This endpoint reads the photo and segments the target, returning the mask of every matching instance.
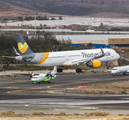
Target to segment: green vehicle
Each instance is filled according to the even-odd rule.
[[[51,81],[51,80],[55,79],[57,75],[56,76],[57,72],[57,66],[54,66],[54,68],[52,72],[48,74],[31,74],[31,77],[30,78],[32,83],[36,84],[37,83],[46,82],[50,83]]]

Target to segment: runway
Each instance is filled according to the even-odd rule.
[[[0,78],[0,88],[6,88],[11,87],[18,88],[16,87],[21,88],[37,88],[50,86],[53,87],[58,85],[69,86],[69,85],[76,86],[82,84],[94,83],[111,82],[120,81],[129,80],[129,74],[128,74],[125,76],[124,76],[121,74],[119,74],[113,77],[110,73],[103,73],[101,74],[79,74],[63,75],[58,75],[56,79],[53,80],[50,84],[46,83],[44,83],[33,85],[29,79],[29,76],[17,77],[4,77]]]
[[[80,74],[58,75],[56,79],[53,80],[50,84],[46,83],[44,83],[33,85],[29,79],[28,80],[29,76],[19,77],[6,77],[0,78],[0,105],[2,109],[0,111],[1,112],[14,109],[17,112],[21,112],[23,113],[27,111],[22,110],[25,108],[30,108],[31,110],[27,112],[34,112],[34,108],[49,108],[54,107],[54,109],[47,110],[43,110],[47,113],[59,113],[58,109],[59,110],[61,111],[62,109],[69,113],[75,113],[73,112],[83,113],[87,111],[81,109],[84,108],[91,107],[97,110],[99,110],[104,109],[104,110],[112,113],[116,113],[117,112],[122,114],[127,113],[128,113],[129,107],[129,95],[123,94],[125,95],[100,95],[86,94],[66,93],[62,92],[62,89],[69,88],[77,87],[79,85],[86,85],[90,83],[100,83],[122,81],[129,80],[129,75],[124,76],[121,74],[117,75],[113,77],[110,73],[103,73],[99,74]],[[70,110],[74,108],[74,110]],[[107,110],[110,109],[110,111]],[[24,106],[27,105],[29,106]]]

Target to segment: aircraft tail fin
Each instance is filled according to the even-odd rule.
[[[57,73],[57,66],[54,66],[54,68],[52,72],[51,73],[52,77],[53,76]]]
[[[16,34],[17,43],[19,51],[19,54],[22,55],[28,55],[33,54],[32,50],[30,48],[21,35],[22,34]]]

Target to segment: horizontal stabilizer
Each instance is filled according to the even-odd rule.
[[[10,58],[14,58],[16,57],[8,56],[3,56],[2,57]]]

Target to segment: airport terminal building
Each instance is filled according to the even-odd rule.
[[[125,49],[123,50],[128,49],[129,49],[129,36],[128,38],[122,37],[124,38],[109,38],[108,40],[108,44],[111,46],[116,46],[120,49]]]
[[[86,44],[91,43],[93,44],[93,48],[97,48],[101,46],[105,48],[111,48],[108,46],[115,47],[116,47],[120,49],[129,49],[129,35],[127,34],[101,34],[93,35],[95,34],[91,34],[89,35],[56,35],[57,40],[63,40],[61,39],[67,40],[71,40],[72,44],[72,46],[83,44],[88,45]]]

